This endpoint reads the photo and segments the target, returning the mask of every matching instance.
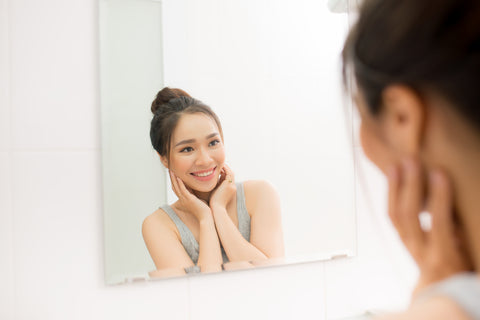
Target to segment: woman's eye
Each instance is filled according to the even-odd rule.
[[[193,148],[191,147],[186,147],[182,149],[181,148],[180,152],[184,153],[193,151]]]
[[[220,143],[220,141],[218,140],[214,140],[210,142],[209,145],[210,146],[214,146]]]

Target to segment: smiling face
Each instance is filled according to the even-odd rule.
[[[210,192],[216,187],[220,173],[225,161],[225,152],[223,142],[218,127],[213,119],[202,113],[187,114],[181,116],[173,133],[171,139],[169,161],[164,157],[161,157],[162,163],[186,184],[187,186],[196,191],[203,192]]]

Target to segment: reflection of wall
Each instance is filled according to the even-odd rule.
[[[353,259],[305,264],[269,269],[230,273],[116,287],[104,286],[103,250],[103,212],[101,200],[101,190],[98,77],[97,14],[97,0],[72,1],[0,0],[0,319],[37,319],[41,320],[88,319],[96,320],[159,319],[187,320],[218,319],[338,319],[370,307],[384,307],[389,304],[404,305],[408,283],[392,277],[392,263],[384,253],[388,248],[372,221],[367,207],[359,206],[359,256]],[[366,170],[367,178],[373,178],[371,195],[383,194],[384,185],[374,170]],[[404,252],[391,246],[391,254],[401,262],[406,261]],[[406,278],[411,281],[412,275],[407,273]],[[373,197],[375,203],[381,198]]]
[[[133,276],[155,269],[144,243],[141,233],[141,225],[144,218],[165,203],[165,176],[163,168],[150,142],[149,135],[149,124],[151,119],[150,104],[162,83],[161,16],[161,3],[152,1],[128,0],[101,0],[100,4],[101,86],[103,191],[105,226],[105,246],[107,283],[122,282],[128,276]]]
[[[251,179],[264,179],[270,181],[278,190],[282,201],[283,219],[287,256],[306,256],[321,252],[355,253],[354,178],[352,152],[348,137],[348,126],[345,122],[345,109],[340,77],[340,52],[348,25],[347,15],[336,15],[329,12],[325,2],[316,0],[286,1],[249,0],[235,1],[213,0],[204,1],[188,0],[166,1],[163,9],[165,85],[182,88],[208,104],[218,113],[224,128],[228,161],[235,172],[238,180]]]

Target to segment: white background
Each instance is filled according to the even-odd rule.
[[[101,186],[99,83],[98,78],[98,2],[91,0],[0,0],[0,300],[0,319],[9,319],[300,319],[305,318],[334,319],[359,313],[368,308],[393,308],[405,306],[415,273],[405,252],[401,250],[384,213],[385,184],[375,169],[365,163],[363,155],[357,150],[357,164],[369,182],[372,203],[369,207],[363,197],[364,189],[357,185],[358,254],[356,258],[196,277],[110,287],[104,285],[103,224]]]

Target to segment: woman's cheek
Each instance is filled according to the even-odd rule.
[[[362,148],[364,152],[368,159],[372,162],[378,167],[380,168],[381,166],[379,159],[382,156],[379,154],[379,145],[378,147],[379,142],[375,138],[372,131],[367,128],[362,121],[360,128],[360,140]]]
[[[221,163],[222,167],[225,162],[226,156],[225,151],[226,150],[222,147],[218,149],[215,154],[216,161],[219,163]]]
[[[389,165],[395,162],[395,157],[393,153],[383,141],[379,139],[375,132],[362,124],[360,131],[360,141],[364,152],[368,159],[379,169],[385,174]]]
[[[192,162],[188,160],[188,158],[183,157],[180,157],[172,159],[171,165],[171,169],[174,173],[176,175],[179,177],[187,173],[190,168],[190,162]]]

